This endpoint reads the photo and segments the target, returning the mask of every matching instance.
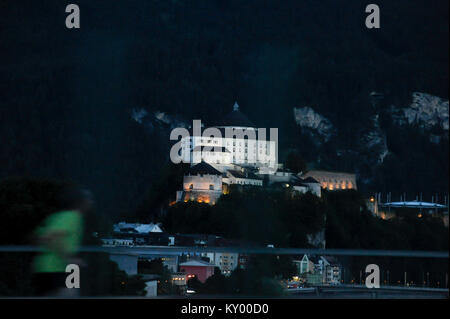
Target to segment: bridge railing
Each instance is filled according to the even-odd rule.
[[[140,260],[162,259],[176,256],[177,267],[182,256],[198,257],[217,254],[231,254],[250,257],[267,255],[279,257],[284,256],[295,260],[298,268],[304,255],[316,258],[322,256],[328,257],[333,255],[339,262],[339,281],[332,286],[309,282],[308,276],[299,269],[295,280],[303,283],[298,285],[307,289],[296,288],[295,292],[306,292],[312,290],[307,287],[318,287],[346,292],[350,289],[366,289],[365,282],[365,264],[380,262],[388,266],[380,270],[380,284],[382,289],[398,292],[437,292],[448,293],[448,273],[441,269],[448,269],[449,251],[391,250],[344,249],[244,247],[215,247],[145,246],[137,245],[135,246],[84,246],[78,251],[82,257],[81,261],[87,260],[87,265],[81,266],[90,268],[90,277],[96,284],[111,287],[111,290],[106,291],[106,296],[130,296],[126,287],[120,288],[114,287],[118,277],[123,278],[119,285],[126,285],[132,283],[139,276],[147,278],[148,274],[141,275],[136,264],[131,265],[135,272],[129,272],[130,263],[136,263]],[[26,290],[31,284],[31,263],[35,255],[42,252],[41,248],[34,246],[10,246],[0,246],[0,296],[28,296],[33,295]],[[110,263],[116,262],[120,270],[126,271],[127,275],[121,275],[113,271],[111,276],[111,267],[98,270],[94,256],[101,256]],[[390,272],[391,268],[403,263],[405,272]],[[280,277],[280,282],[286,283],[295,279],[289,278],[283,281]],[[219,266],[217,261],[211,261],[215,266]]]

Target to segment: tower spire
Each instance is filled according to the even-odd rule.
[[[238,111],[239,110],[239,106],[237,102],[236,100],[233,106],[233,111]]]

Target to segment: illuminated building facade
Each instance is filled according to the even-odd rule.
[[[193,201],[202,202],[213,205],[222,194],[222,173],[204,161],[191,167],[187,174],[183,177],[183,191],[178,191],[176,200],[177,202],[184,201]]]
[[[319,182],[322,188],[330,190],[334,190],[357,189],[356,180],[356,175],[351,173],[339,172],[324,171],[318,170],[312,170],[301,175],[301,178],[307,179],[306,178],[310,177]]]
[[[194,164],[204,161],[213,166],[223,173],[235,165],[252,168],[263,171],[262,168],[268,168],[275,169],[277,164],[276,147],[276,141],[269,140],[269,132],[263,135],[261,129],[256,128],[254,124],[239,110],[239,105],[235,103],[232,111],[222,120],[220,125],[214,126],[221,133],[221,137],[213,136],[191,136],[182,138],[181,143],[182,162]],[[243,135],[236,134],[236,135],[227,136],[227,132],[243,132]]]

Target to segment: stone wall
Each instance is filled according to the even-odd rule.
[[[322,188],[325,188],[329,190],[350,189],[357,189],[356,180],[356,175],[351,173],[339,172],[321,171],[315,170],[311,170],[313,171],[309,171],[301,176],[303,178],[311,177],[315,179],[320,183]]]

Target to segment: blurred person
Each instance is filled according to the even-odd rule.
[[[66,287],[66,279],[69,274],[65,272],[68,264],[76,264],[81,267],[82,261],[75,258],[77,252],[81,244],[83,232],[83,215],[90,211],[93,201],[91,193],[86,190],[76,189],[72,187],[63,191],[62,201],[63,203],[63,209],[47,217],[38,228],[35,233],[38,244],[42,250],[35,258],[33,262],[33,285],[35,289],[35,294],[39,296],[59,296],[64,297],[77,296],[79,289],[70,289]]]

